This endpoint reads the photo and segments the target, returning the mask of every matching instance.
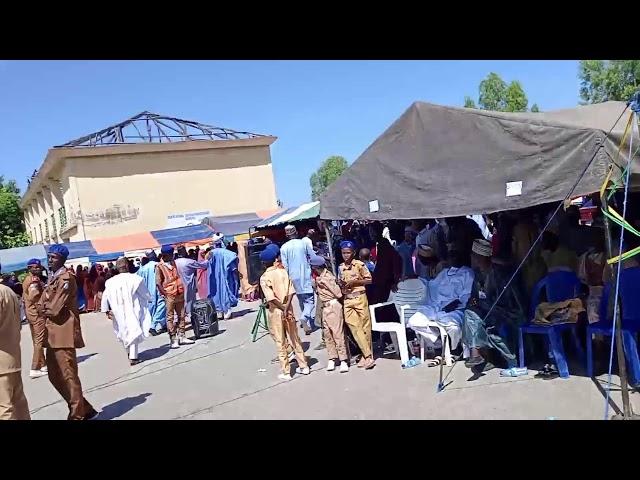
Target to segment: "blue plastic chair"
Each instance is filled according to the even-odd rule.
[[[622,322],[623,345],[629,373],[629,383],[634,386],[640,384],[640,360],[637,346],[636,335],[640,330],[640,267],[627,268],[620,271],[620,292],[622,312]],[[608,307],[611,290],[616,288],[609,282],[604,288],[600,306],[600,316],[601,320],[587,327],[587,372],[589,377],[593,377],[592,335],[598,334],[610,337],[613,319],[608,317]]]
[[[570,323],[550,326],[538,325],[531,323],[535,317],[535,311],[540,302],[541,295],[544,289],[548,303],[560,302],[578,297],[581,289],[581,282],[573,272],[565,271],[550,272],[534,286],[531,300],[528,323],[519,328],[519,363],[521,368],[525,368],[524,341],[524,334],[542,334],[547,335],[551,351],[555,359],[561,379],[570,377],[562,340],[562,334],[567,330],[571,330],[575,346],[580,356],[584,358],[584,353],[575,329],[575,324]]]

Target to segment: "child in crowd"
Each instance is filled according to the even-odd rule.
[[[279,254],[279,248],[273,243],[260,253],[260,258],[267,268],[260,278],[260,287],[267,303],[267,314],[270,333],[276,344],[281,367],[281,372],[277,378],[288,381],[292,378],[290,372],[290,365],[287,353],[287,340],[291,345],[299,366],[296,369],[296,373],[306,375],[310,373],[298,333],[291,303],[295,293],[293,285],[286,270],[278,267],[275,263]]]
[[[340,245],[344,262],[339,266],[339,282],[344,298],[344,318],[355,339],[358,346],[362,352],[362,356],[357,366],[361,368],[370,369],[375,366],[372,349],[371,336],[371,321],[369,313],[369,306],[365,292],[365,286],[370,285],[372,281],[371,274],[363,262],[355,259],[355,244],[350,241],[343,241]]]
[[[325,258],[316,255],[309,258],[312,269],[316,275],[315,281],[319,304],[317,308],[322,308],[322,321],[323,335],[329,360],[326,370],[331,371],[335,370],[335,362],[337,358],[340,363],[340,372],[345,373],[349,371],[348,357],[344,333],[344,322],[342,306],[339,300],[343,297],[342,292],[333,273],[327,268]]]
[[[365,264],[370,273],[373,273],[375,266],[374,262],[371,261],[371,253],[369,249],[367,248],[362,248],[359,252],[359,260]]]

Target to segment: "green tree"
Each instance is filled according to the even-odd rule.
[[[508,84],[496,73],[492,72],[479,84],[479,95],[478,104],[480,109],[487,110],[509,112],[527,112],[528,100],[520,81],[513,81]],[[464,102],[464,108],[476,108],[474,100],[470,97],[466,96]]]
[[[505,94],[505,111],[510,112],[523,112],[527,111],[528,100],[520,82],[516,81],[512,81],[509,85]]]
[[[640,87],[640,60],[584,60],[579,62],[580,97],[583,103],[598,103],[608,101],[627,101]]]
[[[310,184],[312,191],[312,200],[314,201],[318,200],[322,194],[348,167],[347,161],[341,156],[332,156],[325,160],[315,173],[310,178]]]
[[[477,108],[475,103],[474,101],[471,97],[467,96],[465,96],[464,103],[464,107],[467,108]]]
[[[536,113],[540,112],[538,105],[535,103],[534,103],[531,108],[531,112]]]
[[[481,109],[497,111],[504,111],[506,104],[506,95],[508,87],[506,83],[498,74],[491,72],[486,79],[482,80],[479,87],[479,99],[478,103]]]
[[[14,180],[5,181],[3,176],[0,176],[0,248],[8,248],[24,246],[29,244],[29,239],[24,226],[22,217],[23,217],[19,204],[20,197],[18,188]]]

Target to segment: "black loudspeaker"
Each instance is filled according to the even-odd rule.
[[[196,300],[192,305],[191,314],[191,321],[194,334],[196,339],[200,338],[201,335],[216,335],[219,331],[219,327],[215,308],[210,299]]]
[[[254,285],[258,284],[261,276],[264,272],[265,268],[259,257],[261,252],[266,248],[267,244],[263,243],[257,243],[257,244],[245,246],[246,250],[247,268],[249,284]]]

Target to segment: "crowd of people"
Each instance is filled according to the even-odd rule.
[[[333,232],[333,245],[321,241],[313,228],[302,239],[293,225],[285,226],[287,240],[278,251],[275,244],[261,254],[269,272],[260,284],[274,322],[294,322],[290,301],[296,295],[301,310],[300,327],[307,335],[316,328],[323,328],[323,343],[329,354],[328,371],[340,363],[342,372],[348,371],[347,357],[359,357],[358,366],[370,369],[374,367],[373,342],[384,348],[384,354],[395,353],[395,348],[388,335],[372,332],[369,305],[392,303],[376,310],[376,322],[400,322],[401,306],[406,305],[405,318],[409,350],[415,355],[421,344],[433,353],[428,365],[436,366],[444,361],[443,329],[454,361],[460,359],[477,375],[501,365],[500,375],[514,377],[528,374],[527,368],[517,368],[517,340],[519,327],[528,322],[541,324],[578,323],[583,332],[586,324],[600,321],[600,299],[608,274],[601,217],[593,226],[580,226],[578,208],[572,207],[554,214],[553,206],[542,206],[522,211],[429,220],[377,222],[347,222]],[[573,299],[552,303],[543,296],[534,300],[537,307],[534,318],[530,318],[530,305],[535,285],[548,274],[557,271],[572,272],[582,286]],[[288,326],[270,332],[277,345],[284,378],[291,374],[283,355],[288,352],[287,360],[294,360],[293,350],[299,341]],[[545,363],[537,375],[543,378],[555,378],[558,374],[555,358],[547,345],[533,341],[532,349],[540,350]],[[286,272],[292,287],[273,289],[271,277],[278,268]],[[340,263],[332,273],[328,253],[330,247]],[[637,260],[629,259],[622,264],[624,269],[638,266]],[[636,238],[628,238],[625,249],[634,248],[638,243]],[[286,284],[287,278],[278,270],[278,279]]]
[[[396,349],[385,335],[373,332],[369,306],[389,302],[386,307],[376,308],[376,322],[405,322],[409,349],[414,355],[421,344],[434,353],[429,355],[429,366],[441,365],[450,350],[454,360],[464,359],[466,367],[478,374],[501,365],[500,375],[514,377],[528,374],[527,368],[518,368],[515,342],[519,326],[531,321],[545,324],[600,321],[600,298],[608,276],[602,228],[580,226],[577,210],[572,207],[555,215],[551,208],[543,206],[523,211],[443,219],[379,222],[346,222],[333,232],[331,245],[312,228],[302,237],[294,224],[285,226],[286,241],[280,246],[269,240],[259,256],[265,267],[258,284],[266,308],[270,335],[276,345],[281,380],[290,380],[294,372],[305,376],[311,372],[298,332],[298,327],[307,335],[322,328],[322,348],[327,348],[327,371],[349,372],[351,364],[370,371],[376,366],[374,343],[388,355]],[[147,336],[168,333],[171,349],[195,343],[184,334],[195,300],[209,299],[219,318],[230,318],[239,296],[238,255],[215,234],[209,248],[188,250],[183,246],[163,245],[158,253],[149,250],[138,262],[122,257],[104,267],[64,267],[69,251],[62,245],[51,245],[48,252],[48,275],[38,259],[30,260],[28,274],[21,284],[12,275],[1,278],[0,297],[0,418],[29,418],[29,411],[22,387],[19,347],[20,297],[31,331],[34,349],[30,377],[47,376],[69,406],[69,419],[92,419],[99,413],[83,398],[75,350],[84,346],[79,319],[80,310],[105,312],[113,322],[115,334],[126,350],[131,366],[139,363],[139,345]],[[529,313],[532,293],[543,276],[558,271],[572,272],[583,289],[562,306],[543,300],[532,319]],[[538,375],[550,379],[559,374],[550,349],[545,350],[547,362]],[[640,267],[633,257],[621,263],[624,269]],[[638,238],[628,237],[624,250],[638,247]],[[301,311],[298,319],[293,311],[294,296]],[[415,355],[404,367],[416,366]]]
[[[28,271],[21,285],[12,275],[2,278],[0,285],[0,419],[30,419],[28,405],[24,394],[21,376],[20,341],[21,304],[30,327],[33,346],[33,356],[29,377],[34,378],[46,376],[68,405],[70,420],[91,420],[100,414],[83,398],[75,349],[84,347],[80,319],[80,311],[103,311],[113,323],[115,335],[122,344],[132,365],[139,363],[139,346],[146,337],[168,332],[171,349],[196,343],[185,335],[194,302],[199,299],[205,300],[214,306],[219,318],[231,318],[231,309],[237,305],[239,288],[238,256],[231,248],[227,248],[221,234],[215,234],[210,247],[205,250],[195,249],[190,253],[182,246],[162,245],[159,256],[150,249],[136,266],[132,260],[122,257],[104,267],[93,265],[89,269],[64,267],[70,252],[64,245],[48,246],[48,270],[35,258],[28,261]]]

